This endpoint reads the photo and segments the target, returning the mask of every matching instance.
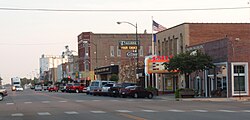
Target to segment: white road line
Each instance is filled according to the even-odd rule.
[[[52,115],[48,112],[38,112],[37,114],[41,116],[47,116]]]
[[[242,110],[242,112],[250,112],[250,110]]]
[[[91,100],[95,102],[101,101],[99,100]]]
[[[193,110],[191,111],[198,112],[209,112],[206,110]]]
[[[109,100],[115,102],[120,101],[118,100]]]
[[[99,113],[97,114],[102,113],[107,113],[104,111],[89,111],[92,113]]]
[[[6,103],[6,105],[14,105],[14,103]]]
[[[227,110],[218,110],[216,111],[223,112],[235,112],[237,111]]]
[[[14,113],[16,114],[11,114],[11,116],[16,117],[20,117],[25,115],[21,113]]]
[[[125,100],[131,102],[135,100],[127,99],[129,100]]]
[[[115,110],[115,111],[123,113],[129,113],[133,111],[125,110]]]
[[[76,102],[84,102],[84,100],[76,100]]]
[[[159,111],[151,110],[143,110],[141,111],[148,112],[157,112]]]
[[[24,102],[24,104],[31,104],[33,102]]]
[[[142,100],[146,102],[151,102],[153,100]]]
[[[68,101],[59,101],[60,103],[64,103]]]
[[[169,110],[167,111],[174,112],[186,112],[182,110],[171,109],[173,110]]]
[[[72,111],[68,111],[63,113],[71,115],[80,114],[78,112]]]
[[[42,101],[42,103],[50,103],[50,101]]]

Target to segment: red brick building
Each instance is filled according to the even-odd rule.
[[[182,52],[185,52],[188,48],[197,49],[199,48],[199,45],[206,43],[208,47],[206,48],[206,52],[210,53],[210,55],[214,58],[214,62],[219,65],[219,63],[227,64],[226,69],[228,70],[226,80],[228,80],[226,84],[227,86],[227,96],[236,96],[240,94],[243,95],[249,96],[249,75],[248,65],[250,52],[249,54],[250,43],[249,45],[250,37],[250,24],[246,23],[184,23],[179,25],[178,25],[161,32],[157,33],[157,50],[157,55],[169,56],[170,55],[176,55]],[[159,86],[156,86],[162,91],[172,92],[181,87],[185,87],[185,82],[183,82],[184,76],[180,75],[171,75],[167,73],[158,75],[157,80],[159,82]],[[237,88],[235,80],[237,79],[236,75],[239,75],[234,72],[234,70],[241,69],[245,72],[240,74],[240,79],[244,79],[245,83],[245,92],[240,93],[237,89],[241,89],[244,87]],[[191,81],[189,84],[190,87],[200,87],[195,81]],[[215,90],[219,88],[214,81],[214,85],[211,89]],[[218,39],[223,39],[228,38],[227,42],[222,42]],[[204,89],[202,93],[206,92],[204,85],[203,87]],[[206,42],[212,42],[213,41],[215,42],[209,44]],[[211,49],[219,45],[216,49]],[[221,61],[218,59],[224,59]],[[232,75],[228,74],[232,72]],[[208,92],[206,94],[208,97]],[[210,74],[210,78],[212,77]]]
[[[139,55],[138,62],[138,67],[137,64],[137,54],[135,55],[136,51],[135,46],[129,47],[125,46],[122,50],[120,45],[122,41],[129,41],[132,45],[136,39],[136,34],[97,34],[90,32],[82,32],[78,37],[78,48],[79,64],[80,78],[83,79],[93,80],[96,79],[106,80],[110,79],[112,74],[118,74],[121,83],[123,81],[138,82],[136,78],[136,67],[143,68],[144,62],[144,56],[151,54],[151,41],[152,37],[151,34],[144,33],[142,34],[138,34],[138,40],[140,41],[139,46],[140,46],[138,51]],[[144,78],[139,78],[142,79]]]

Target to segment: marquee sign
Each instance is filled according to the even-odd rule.
[[[133,50],[137,49],[137,45],[139,47],[140,46],[140,42],[135,40],[125,40],[123,41],[119,41],[119,49],[128,50]]]

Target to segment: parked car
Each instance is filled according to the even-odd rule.
[[[73,92],[77,93],[82,92],[83,92],[83,91],[85,87],[83,84],[77,83],[70,83],[66,85],[66,92],[71,92],[69,93]]]
[[[59,89],[58,86],[57,86],[52,85],[48,87],[48,91],[51,92],[56,91],[54,92],[58,92]]]
[[[19,86],[15,86],[16,91],[23,91],[24,90],[23,87]]]
[[[66,92],[66,84],[64,83],[65,84],[60,84],[59,86],[59,90],[62,92]]]
[[[134,86],[137,84],[135,83],[131,83],[125,82],[123,83],[116,84],[112,87],[110,87],[108,94],[111,96],[115,97],[119,97],[120,95],[121,88],[122,89],[123,89],[128,86]]]
[[[113,81],[108,81],[98,80],[94,80],[96,81],[92,81],[89,86],[89,88],[88,88],[86,93],[88,94],[99,95],[101,92],[102,87],[107,84],[110,83],[116,83]]]
[[[4,98],[4,97],[8,95],[7,92],[7,90],[2,86],[0,86],[0,100],[1,102]]]
[[[42,91],[42,86],[40,85],[35,85],[35,89],[34,87],[35,91]]]
[[[124,97],[130,97],[139,98],[143,98],[148,97],[146,98],[152,99],[153,97],[153,93],[150,91],[149,91],[142,87],[138,86],[130,86],[126,87],[127,88],[121,90],[121,96]]]
[[[110,87],[112,87],[116,84],[112,83],[107,83],[109,84],[104,85],[101,90],[101,95],[109,95],[109,91]]]
[[[43,89],[44,91],[48,90],[49,87],[45,85],[44,84]]]

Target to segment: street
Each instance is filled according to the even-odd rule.
[[[169,99],[165,99],[158,96],[152,99],[145,99],[123,98],[116,98],[104,96],[95,96],[87,95],[83,93],[66,93],[58,92],[36,91],[29,89],[27,89],[22,92],[13,92],[8,89],[8,96],[4,98],[4,100],[0,102],[0,120],[79,120],[141,120],[171,120],[182,119],[191,120],[195,119],[212,120],[218,119],[217,120],[225,119],[230,120],[236,119],[245,120],[250,120],[250,101],[231,101],[219,102],[197,101],[177,101]]]

